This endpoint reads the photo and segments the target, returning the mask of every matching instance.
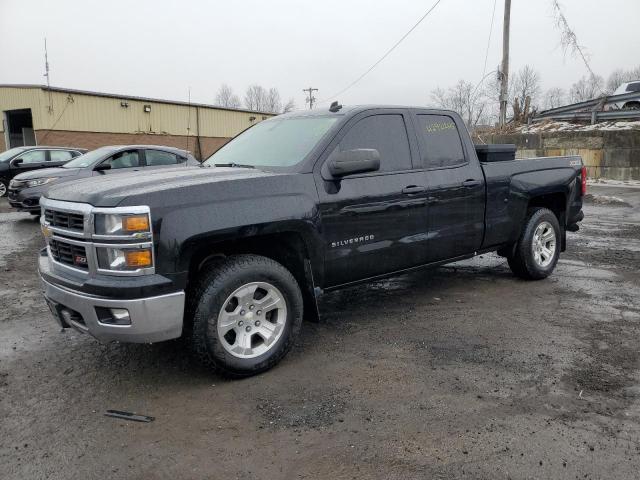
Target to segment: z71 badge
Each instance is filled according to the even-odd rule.
[[[356,237],[348,239],[337,241],[331,242],[331,248],[346,246],[354,244],[357,244],[369,241],[374,240],[375,236],[373,235],[366,235],[364,236]]]

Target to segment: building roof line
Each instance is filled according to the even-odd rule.
[[[235,112],[274,116],[278,113],[257,111],[245,109],[239,109],[227,107],[223,107],[209,104],[162,99],[129,95],[125,95],[76,89],[58,87],[35,84],[0,84],[0,88],[22,88],[41,89],[47,91],[95,96],[125,100],[131,100],[176,105],[197,107],[229,111]]]

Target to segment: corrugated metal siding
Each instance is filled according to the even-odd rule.
[[[196,119],[196,107],[199,111],[201,136],[230,138],[236,135],[253,124],[262,120],[264,115],[259,113],[239,112],[218,109],[210,107],[198,107],[155,102],[94,96],[89,94],[58,92],[52,92],[53,113],[48,111],[49,93],[40,88],[26,88],[0,87],[0,111],[21,108],[32,108],[34,130],[48,129],[74,131],[124,133],[149,133],[175,135],[186,135],[188,122],[190,126],[189,135],[197,134]],[[144,105],[150,105],[151,113],[144,112]],[[128,107],[121,106],[121,102],[126,102]],[[255,121],[250,121],[250,117],[255,117]]]
[[[39,128],[35,125],[40,125],[41,119],[41,113],[44,107],[46,111],[46,106],[41,106],[41,89],[19,88],[0,88],[0,111],[23,109],[27,108],[31,109],[34,128]],[[0,121],[0,131],[4,132],[4,123]]]

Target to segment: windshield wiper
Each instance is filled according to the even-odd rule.
[[[242,168],[255,168],[255,166],[246,164],[230,163],[217,163],[213,165],[216,167],[223,167]]]

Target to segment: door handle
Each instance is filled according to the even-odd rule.
[[[462,186],[466,188],[468,188],[478,186],[482,183],[481,182],[480,180],[469,179],[462,182]]]
[[[423,186],[411,185],[402,189],[402,193],[404,194],[408,194],[408,195],[421,193],[425,191],[427,189]]]

